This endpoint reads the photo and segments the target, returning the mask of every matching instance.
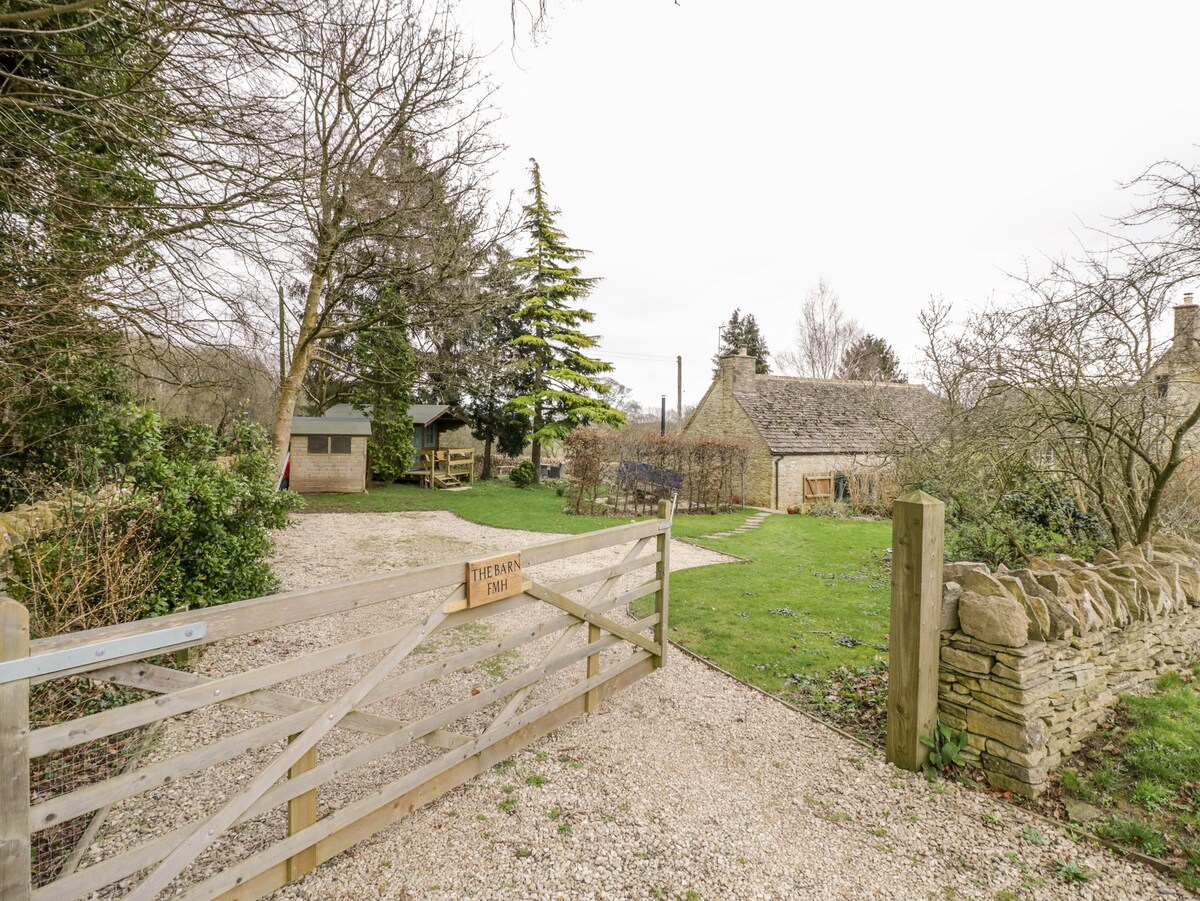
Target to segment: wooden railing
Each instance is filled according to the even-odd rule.
[[[429,487],[441,487],[438,482],[470,481],[473,475],[475,461],[473,448],[448,448],[446,449],[421,451],[416,456],[412,473],[420,476],[423,483]]]
[[[13,599],[0,600],[0,892],[5,901],[77,899],[120,885],[134,901],[147,901],[168,891],[188,899],[252,899],[282,886],[507,757],[663,664],[667,626],[670,522],[666,503],[659,518],[534,545],[481,561],[460,560],[29,642],[26,610]],[[163,723],[153,760],[103,777],[65,779],[62,789],[29,797],[30,761]],[[81,683],[119,685],[108,708],[29,729],[31,687],[69,676]],[[40,832],[83,816],[92,819],[83,841],[103,840],[71,856],[76,863],[30,884],[31,839]],[[161,654],[225,641],[214,676],[167,668]],[[328,632],[346,639],[317,649],[270,630],[338,615]],[[258,668],[238,670],[230,662],[255,632],[286,650]],[[571,577],[543,578],[537,566],[607,549],[613,552],[602,567],[593,559]],[[115,806],[141,826],[107,835],[96,822]],[[654,595],[654,613],[636,621],[622,614],[629,602]],[[366,786],[346,785],[347,774],[367,765],[377,768]],[[488,671],[495,682],[484,687],[448,689],[467,670],[466,686]],[[319,815],[318,793],[333,785],[340,801]],[[416,742],[443,751],[435,757],[409,753]],[[397,609],[415,604],[417,616],[399,623]],[[366,635],[346,634],[352,622],[372,624]],[[370,605],[382,605],[368,617],[352,615]],[[333,740],[338,733],[359,733],[356,741]],[[504,666],[480,666],[501,654]],[[423,715],[410,721],[405,713],[417,707]],[[313,689],[321,672],[327,691]],[[445,635],[470,623],[473,630]]]

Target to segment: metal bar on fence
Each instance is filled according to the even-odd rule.
[[[45,678],[100,664],[114,663],[131,658],[140,658],[155,652],[201,642],[207,634],[207,626],[203,621],[85,645],[80,647],[1,661],[0,666],[0,685],[35,678]]]

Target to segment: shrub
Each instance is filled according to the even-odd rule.
[[[213,458],[196,459],[189,454],[174,459],[164,456],[141,472],[135,496],[154,511],[153,541],[156,548],[155,559],[160,568],[159,582],[149,596],[155,613],[231,602],[273,591],[277,584],[266,558],[273,548],[268,530],[285,526],[296,495],[275,490],[276,472],[265,433],[260,429],[241,433],[244,449],[227,466]]]
[[[595,513],[596,499],[604,484],[604,468],[612,447],[612,433],[596,426],[586,426],[574,430],[565,437],[564,444],[569,473],[567,494],[569,508],[575,513]]]
[[[531,461],[526,460],[521,462],[512,469],[509,476],[510,479],[517,488],[524,489],[533,483],[535,472],[534,467]]]
[[[949,559],[983,561],[990,564],[1023,565],[1026,557],[1065,555],[1082,559],[1092,559],[1101,548],[1112,544],[1098,517],[1082,510],[1070,492],[1061,486],[1031,484],[1005,493],[986,518],[964,515],[953,504],[947,507],[946,551]]]
[[[111,470],[103,487],[75,492],[63,511],[53,535],[12,550],[12,594],[31,610],[31,628],[38,637],[192,608],[225,603],[273,591],[277,584],[266,559],[272,548],[268,529],[283,527],[297,496],[275,490],[275,470],[264,430],[242,425],[222,443],[206,425],[191,421],[163,424],[157,414],[140,407],[123,410],[124,421],[98,437],[136,445],[136,455],[127,448],[111,456],[129,461]]]
[[[839,502],[826,502],[828,503],[815,504],[807,507],[806,511],[808,515],[820,518],[847,519],[851,517],[854,513],[853,509],[847,504]]]
[[[10,590],[15,598],[25,604],[29,612],[31,637],[37,638],[104,626],[148,615],[147,599],[159,578],[151,536],[152,518],[144,509],[132,507],[118,500],[107,503],[85,496],[63,506],[57,515],[55,531],[51,535],[15,548],[11,554]]]

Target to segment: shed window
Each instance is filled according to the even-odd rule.
[[[351,454],[351,444],[352,440],[350,436],[335,436],[330,439],[330,453],[335,454]]]
[[[325,454],[329,453],[329,440],[327,436],[309,436],[307,440],[307,451],[309,455],[318,454]]]
[[[436,446],[437,440],[436,426],[432,425],[428,425],[424,427],[424,447],[431,448]]]

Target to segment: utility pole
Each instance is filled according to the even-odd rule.
[[[666,436],[666,414],[667,406],[665,393],[661,397],[660,435]]]
[[[682,381],[682,356],[677,354],[677,405],[678,427],[679,432],[682,433],[683,428]]]

